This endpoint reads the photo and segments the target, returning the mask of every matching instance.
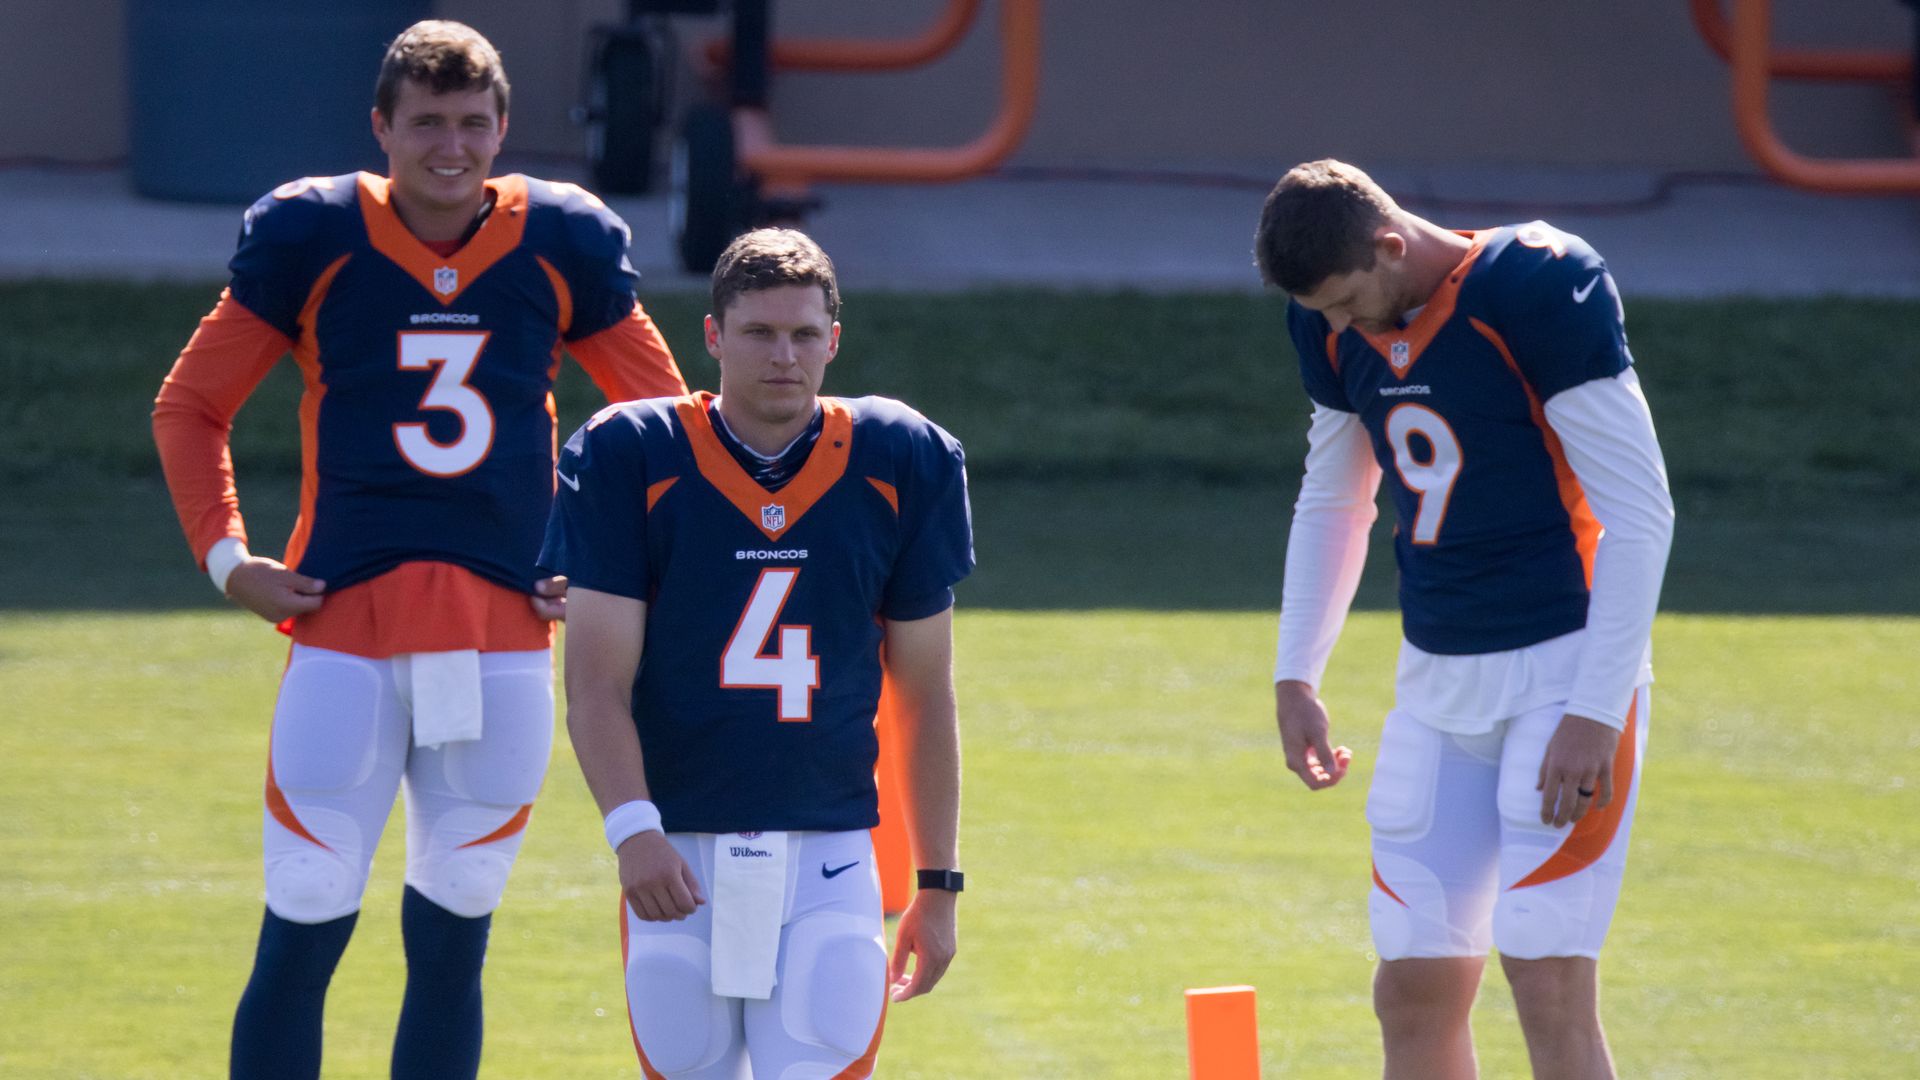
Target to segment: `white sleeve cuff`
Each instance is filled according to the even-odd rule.
[[[1615,706],[1605,706],[1575,699],[1569,701],[1564,710],[1567,714],[1584,717],[1603,724],[1618,731],[1624,731],[1626,724],[1626,712]]]
[[[205,554],[204,561],[209,576],[216,588],[224,595],[229,576],[234,569],[252,557],[245,543],[237,537],[227,536],[216,542]]]

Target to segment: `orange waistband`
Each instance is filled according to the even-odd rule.
[[[290,632],[296,643],[379,659],[403,653],[473,649],[484,651],[529,651],[552,646],[552,626],[533,612],[527,595],[490,581],[462,567],[440,562],[409,562],[368,581],[328,594],[320,609],[295,619]]]

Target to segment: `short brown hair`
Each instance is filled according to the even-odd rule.
[[[425,20],[408,27],[388,47],[375,85],[375,106],[390,122],[402,81],[412,80],[426,87],[435,94],[491,88],[500,116],[507,116],[510,88],[499,53],[485,37],[466,24],[445,20]]]
[[[711,314],[723,323],[727,305],[744,293],[791,285],[817,285],[822,289],[828,318],[837,320],[841,304],[834,264],[817,243],[804,233],[792,228],[760,228],[736,237],[718,257],[711,279]]]
[[[1323,159],[1295,166],[1283,176],[1266,198],[1255,239],[1255,256],[1265,282],[1291,293],[1311,292],[1330,277],[1374,266],[1374,230],[1398,210],[1396,203],[1361,169],[1333,159]]]

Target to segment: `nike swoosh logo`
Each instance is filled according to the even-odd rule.
[[[580,484],[577,478],[572,478],[557,469],[555,471],[558,478],[572,490],[578,492]]]
[[[857,860],[842,866],[830,869],[823,863],[821,868],[821,872],[824,878],[830,879],[860,864]]]
[[[1595,287],[1604,275],[1598,275],[1583,287],[1575,289],[1572,294],[1576,303],[1584,303]]]

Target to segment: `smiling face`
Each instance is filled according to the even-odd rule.
[[[829,315],[823,290],[819,285],[793,284],[746,291],[735,295],[724,311],[706,317],[706,347],[720,365],[720,408],[730,427],[751,447],[767,454],[779,450],[803,429],[813,416],[826,365],[836,356],[841,326]]]
[[[425,239],[450,239],[462,234],[485,202],[485,185],[507,129],[507,118],[500,112],[496,92],[488,87],[437,93],[418,80],[402,80],[389,115],[376,108],[372,115],[373,132],[387,156],[395,204],[408,224]],[[457,226],[454,237],[427,235]]]

